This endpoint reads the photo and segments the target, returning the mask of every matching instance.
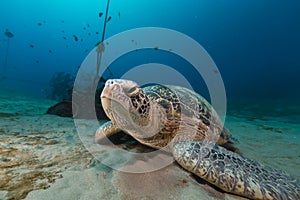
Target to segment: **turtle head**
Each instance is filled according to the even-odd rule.
[[[129,80],[117,79],[109,79],[106,83],[104,88],[101,94],[101,102],[106,115],[110,118],[113,123],[117,124],[120,128],[124,130],[128,129],[128,127],[132,127],[133,123],[139,126],[144,126],[148,124],[150,106],[150,102],[146,95],[138,84],[134,82]]]

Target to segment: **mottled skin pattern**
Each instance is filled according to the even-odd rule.
[[[253,199],[296,200],[300,199],[300,181],[289,176],[285,172],[262,165],[257,162],[250,160],[228,150],[213,143],[207,142],[181,142],[179,141],[174,144],[173,155],[176,160],[182,167],[222,189],[227,192],[236,194]]]
[[[167,146],[166,151],[172,151],[174,157],[179,164],[184,168],[227,192],[254,199],[300,199],[300,182],[281,171],[270,168],[248,159],[241,156],[218,145],[228,146],[230,135],[223,127],[221,122],[216,113],[209,103],[199,95],[185,88],[174,86],[151,85],[147,87],[141,88],[134,82],[127,80],[115,79],[107,81],[102,93],[101,98],[102,105],[107,115],[111,120],[102,125],[97,131],[95,137],[96,142],[100,143],[102,139],[121,131],[128,133],[141,143],[154,148],[159,149]]]
[[[110,129],[117,130],[119,127],[119,131],[123,130],[134,137],[139,141],[151,147],[158,149],[165,146],[171,142],[177,133],[179,128],[189,129],[191,134],[190,138],[197,141],[201,141],[205,138],[215,141],[220,145],[226,144],[229,140],[231,136],[229,132],[225,129],[217,114],[208,102],[202,97],[194,92],[182,87],[172,86],[153,85],[148,87],[140,88],[135,82],[120,80],[108,80],[101,96],[102,106],[108,117],[111,119],[112,123],[105,124],[108,126],[117,126]],[[109,132],[99,131],[95,139],[100,141]]]

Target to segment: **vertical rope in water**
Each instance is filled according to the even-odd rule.
[[[101,42],[105,41],[104,40],[106,27],[108,13],[110,0],[108,0],[107,3],[106,11],[105,16],[103,29]]]
[[[103,28],[101,41],[97,48],[97,62],[96,75],[94,79],[94,88],[92,89],[97,89],[99,79],[100,81],[101,79],[100,75],[99,77],[100,67],[101,63],[102,53],[104,50],[104,45],[103,40],[104,42],[105,36],[106,26],[108,13],[110,0],[107,0],[107,3],[105,15]]]
[[[7,65],[8,61],[9,46],[9,36],[7,39],[7,45],[6,50],[4,63],[3,68],[3,73],[1,78],[3,79],[6,78]]]

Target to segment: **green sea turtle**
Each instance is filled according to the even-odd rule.
[[[96,142],[100,143],[103,138],[110,136],[120,131],[124,131],[141,143],[156,149],[164,148],[172,153],[175,159],[182,167],[227,192],[253,199],[300,199],[300,181],[291,177],[282,171],[265,166],[244,157],[234,152],[223,147],[230,147],[230,133],[223,127],[220,119],[210,104],[202,97],[198,94],[188,89],[176,86],[151,85],[141,88],[134,81],[118,79],[112,79],[107,81],[101,95],[101,101],[105,112],[110,120],[98,128],[95,137]]]

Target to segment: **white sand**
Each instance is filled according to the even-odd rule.
[[[7,191],[0,191],[0,199],[5,199],[6,195],[7,195]]]
[[[207,185],[198,183],[190,174],[174,164],[155,172],[143,174],[129,174],[110,169],[97,162],[82,144],[77,133],[72,119],[44,114],[49,106],[55,103],[51,101],[44,101],[21,97],[8,97],[0,95],[0,199],[40,199],[46,200],[57,199],[187,199],[244,199],[219,192]],[[300,156],[299,151],[300,143],[299,135],[300,125],[286,122],[280,123],[277,119],[266,121],[255,120],[251,121],[241,117],[228,117],[226,125],[233,134],[239,141],[238,146],[244,155],[274,167],[280,168],[295,176],[300,178]],[[116,155],[103,153],[100,157],[113,161],[117,160]]]
[[[50,200],[64,199],[81,200],[88,200],[86,199],[92,200],[101,199],[105,200],[118,199],[118,195],[116,189],[112,185],[106,172],[102,172],[95,168],[92,168],[81,171],[67,171],[63,173],[63,178],[58,180],[49,188],[45,190],[39,190],[29,193],[26,199],[31,200],[39,200],[43,199]]]
[[[234,137],[238,140],[237,147],[240,148],[244,156],[255,160],[266,165],[286,171],[291,175],[299,179],[300,179],[300,150],[300,124],[291,123],[287,123],[285,119],[283,119],[284,122],[274,119],[267,121],[257,120],[249,121],[245,118],[228,116],[227,119],[226,127],[230,130]]]

